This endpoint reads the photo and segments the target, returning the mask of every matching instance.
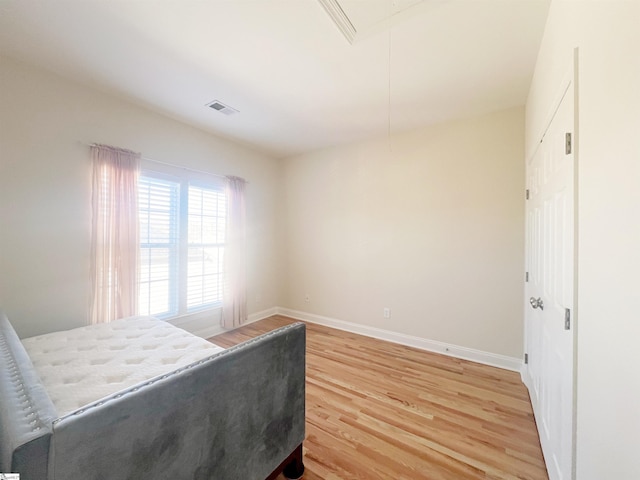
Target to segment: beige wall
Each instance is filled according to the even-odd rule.
[[[524,110],[517,108],[480,118],[444,124],[373,141],[320,151],[284,161],[287,286],[283,306],[300,311],[512,357],[521,357],[523,328],[523,274]],[[383,319],[384,307],[391,309],[391,319]],[[305,294],[310,294],[310,303],[305,302]]]
[[[574,46],[579,48],[578,233],[577,383],[577,480],[640,479],[640,407],[640,377],[637,372],[638,342],[640,338],[640,111],[640,2],[614,0],[594,2],[553,1],[527,105],[526,142],[530,153],[539,137],[564,73],[569,68]]]
[[[88,147],[80,142],[99,142],[128,148],[142,152],[145,157],[217,173],[243,176],[250,182],[248,188],[248,296],[250,313],[276,306],[279,302],[278,222],[277,200],[280,171],[278,162],[250,149],[216,137],[118,99],[83,87],[54,75],[0,57],[0,305],[8,312],[20,335],[31,335],[53,330],[78,326],[86,322],[88,309],[90,222],[90,167]]]

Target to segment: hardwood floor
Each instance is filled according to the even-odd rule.
[[[307,322],[306,440],[304,444],[305,480],[368,479],[418,479],[441,480],[486,479],[548,479],[543,460],[528,394],[517,373],[478,364],[312,324]],[[228,347],[294,321],[281,315],[269,318],[211,338],[218,345]]]

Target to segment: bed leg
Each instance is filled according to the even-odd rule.
[[[285,466],[282,473],[287,479],[292,480],[297,480],[301,478],[305,470],[303,462],[303,453],[302,444],[300,444],[294,451],[291,456],[289,462]]]

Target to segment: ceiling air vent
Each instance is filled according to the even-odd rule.
[[[212,109],[229,116],[229,115],[233,115],[239,113],[239,111],[229,106],[224,104],[219,101],[215,100],[206,105],[207,106]]]

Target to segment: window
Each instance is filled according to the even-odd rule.
[[[225,229],[226,201],[224,193],[209,188],[190,185],[188,192],[188,240],[187,287],[186,301],[188,310],[195,309],[221,302],[222,298],[222,281]]]
[[[139,295],[139,313],[164,318],[182,315],[217,306],[222,302],[222,280],[225,240],[226,210],[226,198],[222,185],[215,182],[208,183],[186,178],[179,178],[148,171],[143,171],[139,179],[140,253]]]

